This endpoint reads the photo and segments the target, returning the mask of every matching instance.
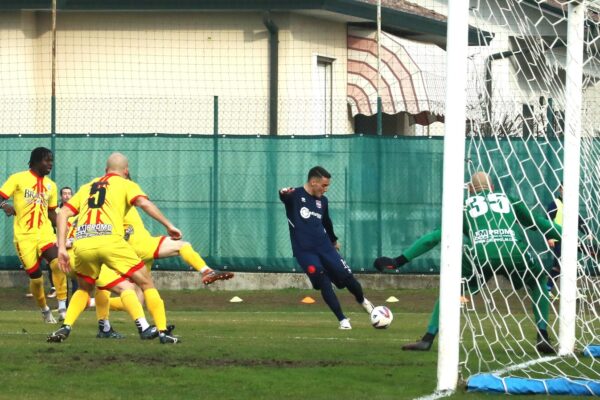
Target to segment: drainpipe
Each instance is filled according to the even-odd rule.
[[[277,121],[278,123],[278,35],[279,29],[272,19],[271,14],[268,12],[263,15],[263,23],[269,33],[269,135],[276,136],[278,132]]]

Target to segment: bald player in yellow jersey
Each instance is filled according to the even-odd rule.
[[[153,317],[161,343],[177,343],[179,339],[170,335],[167,330],[164,303],[155,287],[151,277],[145,270],[143,262],[124,238],[124,216],[131,206],[139,207],[165,227],[170,237],[180,239],[181,233],[160,211],[147,197],[138,185],[127,178],[129,174],[128,159],[122,153],[112,153],[107,160],[106,175],[95,179],[82,187],[65,205],[57,219],[57,239],[59,266],[63,272],[68,273],[71,269],[70,259],[66,246],[68,217],[78,215],[73,249],[75,256],[74,270],[78,278],[79,289],[74,294],[68,308],[63,326],[48,337],[48,342],[61,342],[69,336],[72,325],[85,308],[98,278],[103,264],[132,281],[144,291],[145,302]],[[121,292],[120,296],[125,308],[135,321],[142,338],[144,332],[151,328],[145,318],[142,307],[132,287]]]
[[[64,320],[66,309],[67,288],[65,275],[58,267],[56,240],[52,224],[56,221],[57,193],[57,186],[47,175],[51,172],[53,165],[53,154],[48,148],[38,147],[31,152],[29,163],[29,170],[13,174],[8,179],[0,188],[0,206],[8,217],[15,216],[13,228],[14,232],[14,245],[19,258],[30,279],[30,290],[42,312],[43,320],[47,323],[56,323],[51,311],[47,304],[44,292],[44,283],[40,267],[42,257],[48,263],[53,273],[57,295],[59,315],[60,320]],[[14,205],[10,205],[7,201],[12,196]]]

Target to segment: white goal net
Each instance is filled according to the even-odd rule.
[[[524,246],[518,252],[530,269],[525,283],[515,274],[511,280],[501,278],[501,270],[511,263],[506,261],[491,278],[483,273],[479,264],[489,261],[479,259],[473,262],[473,274],[463,277],[463,292],[466,299],[462,304],[460,350],[460,375],[466,380],[488,372],[499,387],[509,391],[512,383],[523,384],[522,391],[560,393],[560,384],[570,386],[564,393],[600,394],[600,358],[592,357],[600,344],[600,271],[598,254],[600,195],[600,10],[597,1],[585,3],[583,38],[582,91],[578,241],[577,262],[561,259],[561,241],[548,241],[544,231],[535,223],[524,226]],[[470,73],[467,93],[477,93],[477,97],[468,98],[467,103],[471,110],[467,129],[466,176],[480,170],[489,173],[496,189],[526,206],[534,218],[544,218],[562,226],[562,196],[565,144],[573,133],[566,115],[572,100],[567,89],[572,83],[566,72],[571,59],[568,38],[569,7],[580,5],[581,1],[471,0],[470,24],[492,35],[492,39],[469,48]],[[547,331],[551,345],[558,351],[560,340],[561,303],[565,297],[561,290],[561,274],[577,268],[575,335],[574,353],[554,355],[539,351],[540,329]],[[466,254],[471,246],[466,244]]]

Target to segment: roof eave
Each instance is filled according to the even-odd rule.
[[[57,8],[62,11],[275,11],[322,10],[372,21],[375,20],[377,7],[372,4],[354,0],[201,0],[101,0],[57,0]],[[438,37],[441,41],[445,42],[447,26],[446,22],[394,9],[384,7],[381,11],[383,28],[398,31],[409,31],[420,34]],[[3,0],[0,4],[0,11],[19,11],[23,10],[40,11],[50,11],[52,0]],[[469,45],[484,45],[494,36],[490,33],[469,26]]]

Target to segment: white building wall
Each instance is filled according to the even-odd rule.
[[[68,12],[57,15],[57,133],[182,133],[213,134],[213,97],[219,97],[219,134],[268,134],[269,56],[268,35],[261,13],[153,13],[106,12],[102,13]],[[0,105],[0,133],[46,133],[50,131],[51,63],[51,21],[49,12],[25,13],[0,13]],[[344,23],[286,14],[273,14],[274,23],[280,24],[279,49],[279,134],[314,134],[308,124],[311,114],[307,107],[311,102],[313,87],[312,75],[314,54],[331,55],[334,59],[334,88],[341,113],[335,112],[334,133],[351,133],[351,127],[346,109],[346,32]]]
[[[50,60],[50,47],[45,47],[45,52],[41,51],[44,40],[39,38],[37,29],[36,14],[31,12],[0,13],[0,132],[21,133],[35,133],[43,131],[50,132],[50,101],[51,86],[50,73],[51,69]]]
[[[317,99],[319,87],[315,84],[317,63],[317,56],[326,57],[332,59],[332,104],[332,133],[337,134],[352,133],[352,126],[348,111],[347,98],[347,29],[345,23],[329,21],[298,14],[290,14],[288,28],[280,33],[280,131],[287,134],[306,135],[325,134],[319,128],[318,120],[323,106]]]

